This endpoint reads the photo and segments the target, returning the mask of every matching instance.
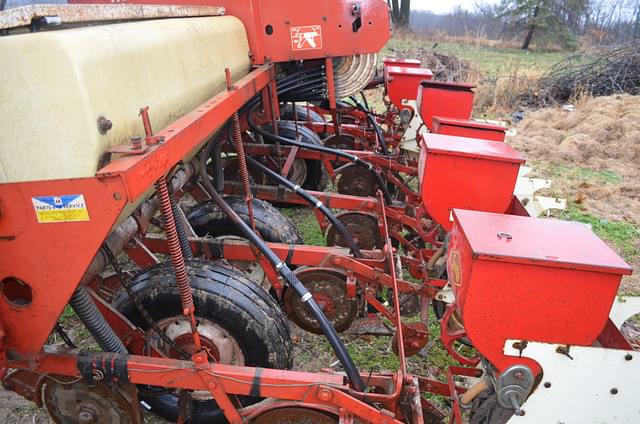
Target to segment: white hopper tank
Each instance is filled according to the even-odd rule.
[[[0,183],[94,176],[103,153],[111,146],[128,143],[131,137],[145,135],[138,113],[140,107],[149,106],[152,125],[158,131],[226,88],[224,68],[229,68],[235,80],[247,74],[250,66],[248,41],[242,21],[230,16],[163,19],[49,31],[0,37],[0,54],[3,72],[0,81],[0,114],[4,126],[0,136]],[[100,117],[112,120],[112,128],[104,134],[100,133],[97,122]]]

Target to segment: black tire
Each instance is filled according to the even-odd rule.
[[[259,199],[253,199],[253,212],[256,229],[265,241],[289,244],[304,244],[304,240],[294,223],[269,203]],[[208,236],[215,237],[229,235],[243,236],[237,227],[225,213],[211,200],[196,205],[186,216],[196,233],[200,236]],[[224,196],[225,200],[234,211],[248,224],[250,223],[248,209],[245,200],[236,196]]]
[[[498,403],[497,395],[492,386],[482,392],[473,400],[470,413],[469,424],[506,424],[513,415],[514,411],[503,407]]]
[[[215,323],[233,336],[243,353],[245,366],[250,366],[281,369],[291,369],[293,356],[292,345],[287,320],[274,300],[266,292],[244,277],[242,273],[232,268],[204,261],[194,260],[188,262],[188,272],[193,292],[197,317]],[[180,297],[173,269],[170,264],[160,264],[144,271],[136,276],[131,283],[133,291],[155,321],[182,315]],[[150,405],[150,411],[168,420],[176,422],[179,411],[177,394],[161,391],[156,393],[141,394],[140,398]],[[220,423],[227,422],[214,400],[193,400],[191,424]],[[120,292],[113,301],[115,308],[135,324],[144,330],[148,330],[148,325],[126,293]],[[243,397],[237,400],[245,406],[260,400],[256,398]]]
[[[296,126],[295,122],[282,120],[278,122],[278,135],[287,138],[296,140],[299,135],[299,141],[307,144],[322,145],[322,140],[314,131],[299,123],[296,130]],[[322,191],[326,188],[328,181],[321,161],[305,159],[307,170],[307,175],[301,187],[307,190],[318,191]],[[273,133],[273,128],[270,124],[264,127],[266,131]]]
[[[294,117],[293,109],[293,105],[289,103],[280,105],[280,119],[284,121],[297,121],[302,124],[307,121],[318,123],[326,124],[325,118],[314,110],[309,109],[304,105],[296,105],[296,114]],[[325,126],[319,136],[323,140],[327,134],[327,128]]]

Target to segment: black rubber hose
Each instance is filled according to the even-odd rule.
[[[186,232],[182,214],[172,193],[170,193],[170,201],[175,223],[180,246],[181,246],[182,254],[185,259],[194,259],[193,251],[192,250]]]
[[[358,258],[364,258],[365,256],[360,250],[349,231],[342,222],[338,220],[334,214],[318,199],[299,186],[293,183],[279,174],[270,169],[258,161],[250,157],[247,157],[248,162],[276,183],[284,186],[298,195],[308,202],[312,206],[318,208],[325,217],[335,226],[337,230],[349,244],[352,254]]]
[[[217,191],[222,191],[224,188],[224,177],[222,155],[221,147],[221,143],[216,143],[214,142],[211,159],[212,159],[213,175],[213,184]]]
[[[220,194],[216,191],[208,178],[206,170],[206,159],[210,153],[210,145],[201,153],[200,164],[201,181],[213,200],[228,216],[242,233],[253,245],[257,247],[277,271],[294,290],[318,322],[323,332],[333,349],[336,356],[341,363],[354,388],[359,391],[364,391],[366,387],[355,364],[347,351],[345,346],[333,326],[328,320],[310,293],[289,268],[241,218],[237,214],[224,200]]]
[[[93,301],[85,286],[81,285],[76,288],[69,302],[76,314],[103,351],[126,354],[127,350],[123,343],[106,321]]]
[[[370,109],[368,101],[364,92],[365,91],[360,91],[360,94],[362,98],[364,107],[365,107],[368,112]]]
[[[373,165],[353,155],[340,150],[329,148],[325,146],[306,143],[276,135],[261,128],[256,125],[252,118],[252,113],[250,112],[247,117],[249,126],[252,130],[266,138],[288,145],[295,146],[306,149],[316,151],[337,157],[342,157],[370,171],[375,177],[380,189],[383,193],[385,203],[390,204],[392,203],[392,198],[381,175],[376,171]]]
[[[372,126],[380,143],[383,155],[388,156],[389,154],[388,147],[385,140],[381,129],[377,122],[374,114],[369,110],[368,106],[366,107],[359,102],[354,96],[349,97],[354,103],[356,108],[357,108],[366,114],[367,118]]]

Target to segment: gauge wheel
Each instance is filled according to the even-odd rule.
[[[303,124],[308,121],[316,123],[326,124],[325,125],[319,135],[321,139],[325,138],[327,134],[326,121],[324,117],[314,110],[306,107],[306,105],[296,105],[296,115],[294,116],[292,104],[288,103],[280,106],[280,119],[284,121],[297,121]]]
[[[322,139],[312,130],[300,123],[299,122],[296,129],[296,123],[291,121],[278,121],[277,127],[278,129],[278,135],[290,139],[313,145],[322,145]],[[302,161],[306,166],[306,175],[304,181],[301,185],[305,190],[319,191],[323,191],[326,187],[329,179],[321,161],[309,159],[296,159],[295,161]],[[266,131],[273,133],[273,128],[270,124],[264,127]]]
[[[270,242],[290,244],[304,244],[303,238],[294,223],[268,202],[258,199],[253,199],[253,212],[256,230],[265,241]],[[202,237],[207,235],[214,238],[233,235],[242,237],[243,235],[225,212],[213,201],[209,200],[199,204],[189,211],[187,218],[197,235]],[[249,215],[246,202],[242,198],[235,196],[225,196],[224,199],[229,205],[241,218],[244,222],[250,225]]]
[[[207,261],[193,260],[186,263],[193,294],[198,328],[203,345],[216,362],[235,365],[281,369],[290,369],[292,365],[292,343],[286,318],[275,301],[269,294],[246,278],[240,271]],[[175,346],[190,355],[194,350],[189,322],[183,317],[179,291],[172,266],[168,262],[147,269],[132,279],[131,288],[166,338],[160,338],[149,326],[127,294],[122,292],[117,295],[113,303],[116,309],[137,326],[150,335],[151,344],[167,356],[182,359]],[[179,415],[179,396],[177,392],[155,387],[139,386],[140,399],[147,404],[151,412],[174,423]],[[190,422],[194,424],[215,423],[226,423],[224,415],[207,391],[196,391],[191,394],[192,405]],[[231,396],[232,400],[240,407],[257,402],[260,398]],[[166,342],[167,337],[172,343]]]

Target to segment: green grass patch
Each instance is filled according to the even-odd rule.
[[[515,49],[481,46],[462,43],[456,43],[438,42],[435,51],[445,54],[453,55],[477,65],[481,72],[488,76],[493,76],[509,74],[513,69],[517,69],[544,72],[558,62],[566,57],[570,53],[564,52],[534,52]],[[381,52],[381,56],[394,55],[392,49],[405,49],[432,48],[436,42],[426,37],[413,34],[407,36],[394,36]]]
[[[291,219],[302,234],[306,244],[318,246],[325,246],[326,244],[325,238],[321,230],[314,213],[307,208],[297,207],[292,207],[288,208],[280,208],[280,212],[281,212],[290,219]]]
[[[612,243],[619,248],[623,256],[628,260],[638,259],[640,252],[638,249],[638,243],[640,240],[640,228],[632,223],[621,221],[612,221],[600,218],[583,212],[578,205],[574,203],[569,203],[567,209],[558,213],[558,217],[563,219],[585,223],[590,225],[595,233],[602,238]]]
[[[602,171],[579,167],[572,167],[561,165],[548,165],[548,171],[552,177],[562,177],[570,180],[585,181],[592,181],[617,184],[623,180],[622,176],[613,171],[606,170]]]

